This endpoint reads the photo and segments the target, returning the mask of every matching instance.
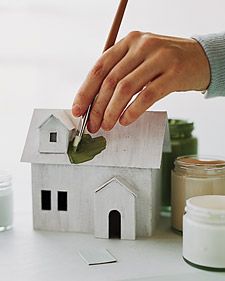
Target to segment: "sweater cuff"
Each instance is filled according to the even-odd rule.
[[[225,96],[225,33],[217,33],[219,34],[200,35],[192,36],[192,38],[198,41],[203,48],[208,58],[210,66],[211,72],[211,79],[210,84],[205,94],[205,97],[208,98],[219,96]]]

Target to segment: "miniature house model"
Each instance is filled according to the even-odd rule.
[[[151,237],[159,215],[160,203],[160,170],[162,151],[170,151],[169,137],[167,123],[167,114],[163,112],[145,112],[141,118],[126,128],[118,124],[109,132],[100,131],[92,137],[102,135],[106,138],[107,144],[106,149],[99,154],[93,159],[87,162],[79,164],[71,164],[67,153],[69,141],[73,139],[79,119],[72,117],[70,110],[35,109],[34,111],[21,161],[32,163],[32,188],[33,210],[33,223],[35,229],[57,231],[69,231],[91,233],[100,238],[106,238],[117,237],[123,239],[134,239],[138,237]]]

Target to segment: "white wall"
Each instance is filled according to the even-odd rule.
[[[117,4],[119,0],[79,0],[19,0],[0,0],[0,124],[1,128],[0,147],[0,169],[9,168],[15,176],[15,184],[17,188],[17,194],[25,198],[28,192],[27,188],[23,188],[29,181],[29,171],[28,166],[19,162],[33,107],[60,108],[70,108],[75,93],[87,72],[101,53]],[[187,1],[173,0],[168,1],[130,0],[119,36],[123,38],[130,30],[140,30],[188,37],[194,34],[217,32],[225,30],[225,19],[224,14],[225,4],[223,0],[206,1],[200,0],[191,0]],[[219,98],[208,100],[198,93],[183,93],[181,94],[173,94],[156,104],[153,109],[168,111],[170,117],[185,118],[195,121],[196,127],[195,133],[198,137],[200,142],[200,153],[225,157],[225,109],[225,98]]]

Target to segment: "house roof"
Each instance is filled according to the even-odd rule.
[[[170,151],[169,133],[168,129],[167,116],[166,112],[153,112],[147,111],[135,122],[125,128],[118,123],[111,131],[106,132],[100,129],[98,133],[92,135],[92,137],[100,136],[101,135],[105,137],[107,142],[106,149],[104,150],[93,159],[87,162],[79,164],[77,165],[89,166],[131,167],[138,168],[160,168],[162,151]],[[51,154],[39,153],[38,149],[39,145],[39,128],[52,114],[62,122],[68,118],[69,118],[74,128],[77,128],[79,119],[73,117],[70,110],[56,109],[35,109],[32,118],[25,145],[21,161],[26,162],[45,164],[67,164],[76,165],[71,163],[67,154]],[[60,117],[58,116],[64,116],[64,118]]]
[[[74,124],[72,120],[71,119],[71,115],[66,112],[67,111],[60,111],[53,113],[48,116],[40,125],[39,128],[43,127],[51,118],[55,118],[60,121],[60,123],[64,126],[69,130],[75,129],[74,128]]]
[[[95,193],[96,193],[102,190],[110,184],[110,183],[115,182],[119,183],[119,185],[133,195],[136,196],[136,194],[134,190],[132,189],[134,188],[128,187],[127,183],[125,183],[123,179],[116,177],[114,177],[102,185],[96,190],[95,189]]]

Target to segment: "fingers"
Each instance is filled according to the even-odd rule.
[[[117,86],[109,103],[105,111],[103,121],[101,126],[105,130],[111,130],[114,126],[124,110],[127,105],[130,101],[133,96],[134,95],[143,89],[143,87],[147,85],[149,81],[154,80],[155,77],[159,75],[162,70],[161,65],[156,63],[158,60],[158,55],[144,62],[120,81]]]
[[[128,125],[133,122],[146,110],[157,101],[171,92],[176,91],[185,91],[193,89],[204,89],[209,84],[210,71],[207,59],[196,41],[188,39],[164,36],[148,33],[132,32],[123,39],[103,54],[91,71],[75,97],[74,104],[72,111],[75,116],[83,115],[86,111],[90,103],[94,101],[89,120],[88,128],[91,132],[95,132],[102,126],[103,129],[108,130],[112,129],[118,119],[122,125]],[[136,99],[128,106],[133,96],[139,92]]]
[[[72,112],[75,116],[79,116],[83,115],[86,111],[90,103],[91,103],[98,92],[104,79],[111,70],[126,54],[128,50],[128,47],[125,40],[121,40],[115,45],[104,53],[95,65],[88,75],[78,92],[75,98],[73,103]]]
[[[167,74],[162,74],[153,81],[146,86],[139,94],[136,98],[128,107],[124,112],[120,118],[120,124],[126,126],[130,124],[140,117],[145,111],[157,101],[159,100],[168,94],[173,91],[171,82],[172,78],[171,75]]]
[[[132,53],[128,52],[122,60],[117,64],[114,67],[107,76],[104,80],[102,84],[99,92],[96,98],[91,111],[89,120],[88,129],[89,131],[93,133],[97,131],[101,126],[102,121],[105,111],[106,108],[110,101],[110,100],[114,94],[114,92],[121,80],[129,73],[139,65],[143,62],[142,61],[140,57],[132,55]]]

